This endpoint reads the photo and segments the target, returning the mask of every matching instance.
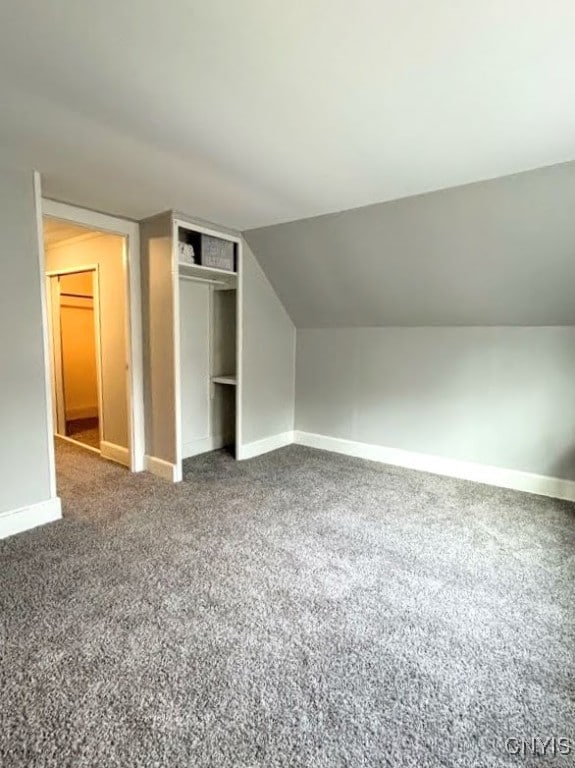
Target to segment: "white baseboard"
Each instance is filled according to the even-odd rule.
[[[236,447],[236,459],[241,460],[248,459],[289,445],[294,442],[294,431],[290,431],[282,433],[276,434],[266,438]]]
[[[61,519],[62,515],[61,508],[61,502],[59,497],[55,497],[29,506],[7,511],[0,514],[0,539],[2,539],[41,525]]]
[[[67,409],[65,415],[66,421],[71,421],[89,418],[95,418],[99,416],[97,404],[92,406],[84,406]]]
[[[60,440],[82,448],[83,450],[87,450],[99,455],[101,454],[100,449],[96,447],[92,446],[70,437],[56,433],[56,437]]]
[[[212,436],[182,444],[182,455],[183,459],[190,458],[197,455],[223,448],[225,444],[225,442],[222,436]]]
[[[294,442],[298,444],[388,464],[477,482],[499,487],[507,488],[575,502],[575,481],[510,469],[507,469],[382,446],[358,442],[295,430]]]
[[[155,475],[171,482],[178,482],[182,480],[181,468],[176,464],[171,463],[156,457],[146,455],[144,458],[145,465],[145,469]]]
[[[130,456],[130,452],[128,448],[105,441],[100,442],[100,453],[103,458],[119,463],[129,468],[131,463]]]

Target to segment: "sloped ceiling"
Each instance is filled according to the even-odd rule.
[[[139,219],[170,207],[241,230],[397,198],[575,159],[575,3],[571,0],[301,0],[210,0],[205,2],[144,0],[7,0],[0,4],[0,144],[13,160],[41,170],[46,196]]]
[[[297,327],[311,327],[454,325],[575,325],[575,162],[521,174],[315,218],[248,231],[243,234]]]

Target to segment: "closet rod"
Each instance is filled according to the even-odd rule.
[[[179,279],[204,283],[215,285],[227,286],[227,282],[216,280],[198,277],[180,274]]]

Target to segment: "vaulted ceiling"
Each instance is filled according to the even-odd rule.
[[[249,231],[243,234],[297,327],[468,325],[575,325],[575,162],[329,215]]]
[[[138,218],[172,207],[227,225],[245,229],[384,201],[575,159],[575,4],[570,0],[410,0],[316,0],[290,2],[269,0],[191,2],[187,0],[100,0],[90,3],[77,0],[21,0],[0,4],[0,148],[13,160],[41,170],[46,195],[89,207]]]

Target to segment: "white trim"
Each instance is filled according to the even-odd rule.
[[[100,454],[102,458],[110,460],[123,465],[129,468],[130,466],[130,452],[128,448],[106,441],[100,441]]]
[[[178,260],[178,222],[172,218],[171,247],[171,271],[172,293],[173,323],[172,331],[174,378],[174,413],[175,423],[174,427],[175,439],[175,461],[177,472],[181,480],[182,472],[183,448],[182,402],[181,357],[180,298],[179,271]]]
[[[402,467],[481,483],[575,502],[575,481],[537,474],[458,460],[383,446],[364,443],[296,430],[294,434],[295,443],[311,447]]]
[[[43,232],[43,203],[41,195],[41,181],[40,174],[35,171],[33,176],[38,248],[38,264],[40,272],[41,288],[40,294],[42,325],[43,351],[44,365],[47,444],[49,479],[49,491],[51,497],[56,498],[56,479],[55,452],[53,436],[53,393],[51,359],[51,345],[48,326],[49,321],[46,291],[46,279],[44,275],[45,265],[44,239]]]
[[[191,457],[212,451],[218,450],[225,447],[225,442],[222,436],[218,435],[219,436],[210,436],[185,443],[183,443],[182,450],[182,455],[183,459],[191,458]]]
[[[24,507],[0,513],[0,539],[8,537],[50,522],[58,520],[62,518],[61,501],[59,497],[55,497],[44,501]]]
[[[128,319],[126,338],[129,366],[127,383],[131,466],[132,471],[142,471],[144,467],[145,440],[144,431],[143,360],[140,271],[139,223],[47,199],[41,199],[41,214],[47,216],[89,227],[102,233],[118,234],[126,238],[124,266],[126,277],[126,309]]]
[[[182,480],[181,466],[176,465],[156,457],[145,455],[144,459],[145,463],[145,469],[155,475],[171,482],[178,482]]]
[[[237,273],[236,304],[236,391],[235,398],[236,418],[235,431],[236,459],[243,451],[243,441],[242,432],[243,428],[242,407],[243,381],[243,308],[244,286],[243,243],[243,238],[239,239],[237,245],[237,260],[236,269]]]
[[[103,440],[105,423],[104,416],[103,383],[103,377],[102,340],[101,336],[102,332],[100,294],[100,275],[99,266],[97,264],[92,276],[93,298],[93,315],[95,338],[97,369],[98,417],[98,437],[100,446]],[[129,398],[128,400],[128,413],[129,411]]]
[[[53,404],[52,412],[53,410],[52,429],[54,434],[58,433],[59,424],[65,422],[64,414],[59,412],[63,407],[64,399],[59,397],[59,393],[61,384],[57,377],[58,366],[56,364],[56,358],[55,339],[60,337],[60,333],[56,326],[59,324],[60,317],[59,313],[54,313],[54,307],[59,306],[59,301],[54,301],[53,293],[59,289],[59,284],[46,275],[45,280],[45,299],[47,306],[47,329],[49,342],[50,356],[51,382],[51,401]]]
[[[241,460],[249,459],[256,456],[290,445],[294,442],[294,431],[288,431],[283,433],[279,433],[244,445],[238,445],[236,449],[236,459]]]
[[[66,421],[81,420],[79,419],[97,418],[99,415],[98,405],[93,405],[91,406],[77,407],[69,409],[66,413]]]
[[[59,439],[96,454],[99,456],[101,455],[100,449],[81,441],[75,439],[66,435],[61,434],[57,432],[54,436]]]

